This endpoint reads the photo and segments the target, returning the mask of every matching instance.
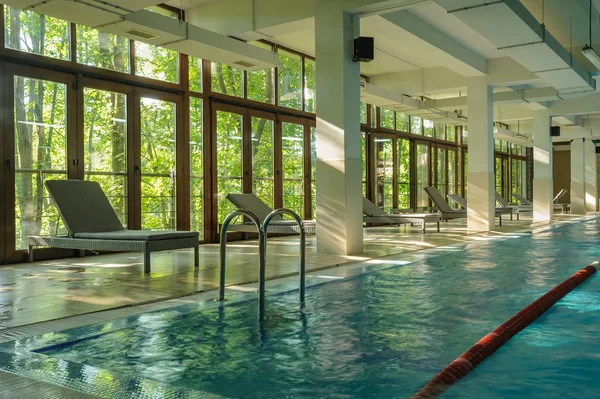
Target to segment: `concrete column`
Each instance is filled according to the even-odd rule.
[[[359,36],[359,19],[353,19],[351,14],[343,12],[343,0],[331,0],[327,1],[315,1],[315,43],[316,57],[319,61],[316,70],[317,137],[316,198],[317,238],[317,252],[345,255],[362,253],[363,245],[361,168],[360,153],[360,64],[352,61],[354,38]]]
[[[597,178],[597,163],[595,149],[595,145],[592,140],[587,139],[584,144],[585,160],[585,169],[586,211],[591,212],[597,212],[598,210]]]
[[[585,172],[585,142],[583,138],[571,140],[571,181],[570,185],[571,213],[581,215],[585,214],[586,206],[586,202],[585,197],[586,193]]]
[[[468,116],[469,146],[468,181],[468,197],[467,222],[469,230],[477,230],[490,231],[495,225],[494,151],[493,124],[493,94],[492,87],[487,84],[486,76],[468,78],[468,94],[467,98]]]
[[[539,110],[534,113],[533,123],[534,145],[533,204],[533,217],[534,221],[550,221],[553,216],[553,200],[552,149],[552,141],[550,133],[551,121],[548,110]]]

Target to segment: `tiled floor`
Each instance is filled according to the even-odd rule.
[[[199,270],[194,270],[192,250],[185,250],[152,254],[153,273],[147,277],[143,273],[141,254],[129,253],[96,256],[0,266],[0,330],[18,326],[114,308],[136,305],[184,296],[217,288],[219,275],[219,245],[201,245]],[[316,253],[316,245],[314,237],[307,239],[307,272],[349,263],[362,262],[366,260],[433,248],[498,235],[503,235],[537,226],[525,217],[520,221],[508,221],[491,233],[467,233],[464,221],[442,224],[442,232],[436,233],[434,229],[424,235],[418,227],[376,227],[364,229],[364,253],[357,256],[339,256]],[[228,243],[227,285],[249,283],[257,280],[257,263],[258,250],[256,241],[238,241]],[[284,277],[298,272],[298,237],[270,237],[267,258],[267,278]],[[569,220],[575,218],[569,215],[559,215],[556,220]]]

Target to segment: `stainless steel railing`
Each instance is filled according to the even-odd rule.
[[[268,215],[266,217],[263,223],[264,237],[264,242],[265,248],[264,252],[266,255],[266,250],[268,227],[274,216],[286,214],[292,216],[297,223],[300,231],[300,280],[299,289],[301,306],[303,306],[305,301],[305,272],[306,268],[305,263],[305,255],[306,237],[304,223],[297,213],[289,209],[281,208],[273,211]]]
[[[259,285],[258,289],[259,293],[259,319],[264,320],[266,258],[267,231],[273,217],[284,214],[292,216],[298,225],[300,236],[300,280],[299,289],[301,306],[303,306],[305,301],[305,273],[306,269],[305,260],[305,255],[306,237],[304,224],[299,215],[289,209],[281,208],[273,211],[265,218],[264,223],[261,223],[257,215],[250,211],[241,209],[235,210],[226,217],[222,225],[220,235],[220,276],[218,298],[219,301],[225,301],[226,259],[227,231],[232,220],[237,217],[242,215],[248,217],[256,227],[259,237]]]

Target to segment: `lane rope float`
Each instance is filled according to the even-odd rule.
[[[482,338],[445,368],[416,393],[410,399],[431,399],[440,395],[447,389],[471,372],[476,367],[495,352],[515,335],[527,327],[542,315],[557,302],[596,273],[596,268],[590,265],[576,273],[549,291]]]

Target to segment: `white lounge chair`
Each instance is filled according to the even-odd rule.
[[[446,220],[463,218],[467,218],[467,213],[466,209],[462,210],[458,210],[452,209],[446,201],[442,196],[440,192],[434,187],[425,187],[424,189],[427,194],[431,199],[441,213],[442,219]],[[495,216],[499,218],[500,225],[502,225],[502,213],[496,212]]]
[[[526,198],[521,195],[517,194],[512,194],[513,197],[519,201],[521,205],[533,205],[533,203]]]
[[[261,223],[263,223],[268,214],[274,210],[266,204],[254,194],[229,194],[225,197],[238,208],[250,211],[257,215]],[[269,225],[269,233],[286,234],[299,234],[299,230],[296,221],[292,220],[285,220],[279,215],[274,216]],[[247,232],[256,232],[256,228],[252,222],[229,225],[228,231]],[[313,220],[303,221],[306,234],[316,234],[316,222]]]
[[[402,214],[394,214],[386,213],[365,197],[363,197],[363,221],[366,223],[376,223],[397,225],[400,224],[420,224],[422,227],[422,232],[426,234],[426,223],[436,223],[438,233],[440,230],[440,222],[442,218],[440,214],[436,213],[430,213],[414,214],[410,213]]]
[[[29,252],[29,261],[33,262],[33,247],[45,246],[68,249],[100,251],[119,251],[144,252],[144,272],[149,274],[151,270],[150,257],[150,252],[188,248],[194,248],[194,258],[195,268],[199,267],[199,233],[184,231],[162,231],[128,230],[124,228],[106,196],[97,182],[78,180],[50,180],[45,183],[49,193],[69,233],[68,237],[46,236],[28,236]]]
[[[564,189],[561,189],[558,194],[554,197],[553,201],[554,211],[559,210],[563,213],[566,213],[570,208],[570,204],[560,203],[558,202],[567,194],[568,190]],[[518,194],[512,194],[514,198],[515,198],[523,205],[528,205],[532,206],[534,204],[524,197]]]

